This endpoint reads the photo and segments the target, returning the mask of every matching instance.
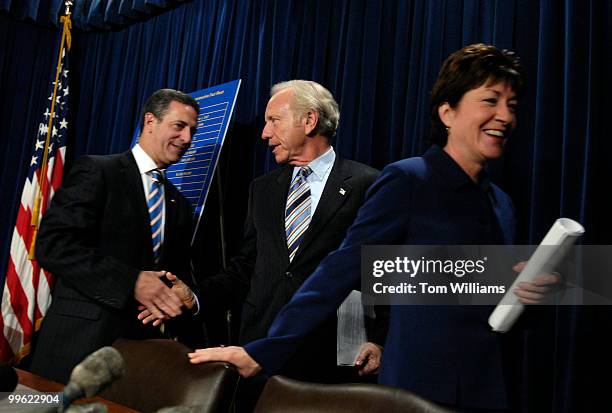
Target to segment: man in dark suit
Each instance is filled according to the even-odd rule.
[[[163,169],[179,160],[190,145],[196,126],[199,107],[195,99],[179,91],[163,89],[152,94],[143,108],[139,144],[126,153],[104,156],[85,156],[76,161],[54,198],[42,221],[37,243],[36,256],[41,265],[56,276],[52,305],[44,319],[34,351],[31,367],[33,372],[60,382],[66,382],[73,367],[89,354],[102,346],[109,345],[117,338],[143,339],[161,336],[160,329],[143,326],[135,317],[141,305],[161,318],[179,316],[184,307],[191,308],[196,304],[193,296],[178,296],[177,289],[183,283],[168,271],[191,283],[189,248],[192,231],[192,213],[188,202],[163,176]],[[189,316],[178,318],[177,323],[189,323]],[[172,280],[177,287],[170,288],[167,284]],[[173,330],[170,322],[166,330]]]
[[[339,119],[338,105],[329,91],[313,81],[294,80],[274,85],[265,115],[266,124],[262,132],[262,139],[268,142],[277,163],[286,165],[254,180],[250,186],[248,211],[242,248],[237,256],[233,258],[225,273],[204,279],[200,285],[203,309],[227,307],[231,303],[243,304],[239,342],[244,343],[266,336],[269,327],[277,314],[327,254],[339,246],[363,201],[367,190],[377,177],[378,171],[365,165],[341,158],[334,152],[330,142],[335,133]],[[286,365],[283,373],[297,379],[320,382],[338,382],[336,363],[336,318],[331,316],[307,341],[291,362]],[[304,197],[309,209],[309,223],[293,229],[300,238],[296,246],[288,241],[289,221],[299,219],[289,214],[292,190],[302,167],[308,167],[311,171],[305,181],[311,198]],[[379,348],[367,347],[372,351],[378,352]],[[374,363],[378,356],[371,353]],[[297,209],[306,206],[303,201]]]

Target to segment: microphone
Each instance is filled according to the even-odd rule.
[[[122,356],[115,348],[107,346],[100,349],[89,355],[73,369],[69,382],[64,389],[62,396],[64,410],[74,401],[83,397],[92,397],[104,389],[115,380],[123,376],[125,372],[125,363]]]
[[[4,392],[9,393],[13,392],[17,386],[18,382],[18,377],[16,372],[14,368],[3,363],[0,363],[0,392]],[[3,395],[5,396],[0,395],[0,399],[5,397],[9,394]]]

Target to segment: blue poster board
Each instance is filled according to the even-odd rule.
[[[198,101],[200,108],[197,124],[197,130],[192,139],[191,147],[183,156],[181,161],[167,168],[166,177],[187,199],[193,207],[194,215],[194,237],[198,227],[221,150],[234,108],[241,81],[240,79],[190,93]],[[135,137],[132,147],[137,142]]]

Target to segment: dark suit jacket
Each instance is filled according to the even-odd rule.
[[[467,245],[512,243],[514,238],[514,215],[510,198],[493,184],[487,189],[478,187],[441,148],[434,146],[423,157],[406,159],[387,166],[369,192],[366,200],[341,247],[326,258],[280,313],[270,329],[268,338],[246,344],[244,349],[270,373],[275,373],[292,354],[306,335],[334,311],[360,277],[361,245],[420,244],[440,245],[461,244]],[[382,384],[406,388],[435,401],[470,408],[502,409],[508,405],[500,334],[491,331],[486,319],[493,308],[471,306],[412,306],[398,305],[391,307],[390,322],[379,379]]]
[[[152,254],[150,224],[141,178],[133,154],[129,151],[121,154],[105,156],[86,156],[76,161],[54,198],[42,221],[37,242],[36,256],[42,267],[53,273],[56,278],[52,303],[43,321],[33,356],[31,369],[36,373],[60,382],[66,382],[73,367],[87,355],[100,347],[111,344],[116,338],[149,338],[160,334],[158,329],[142,325],[137,319],[137,303],[133,297],[134,284],[140,271],[154,269]],[[191,209],[185,198],[169,183],[164,182],[166,217],[163,249],[158,268],[171,271],[189,284],[191,279],[189,255],[192,221]]]
[[[378,175],[378,171],[365,165],[337,157],[314,215],[303,240],[292,262],[289,262],[284,223],[285,206],[292,173],[292,166],[284,166],[254,180],[250,187],[248,213],[245,225],[245,235],[239,255],[232,260],[226,273],[207,278],[201,283],[202,305],[217,308],[227,307],[228,303],[244,303],[241,321],[240,341],[244,343],[266,336],[269,327],[277,314],[328,253],[337,248],[345,237],[347,229],[352,223],[368,189]],[[324,326],[311,335],[293,362],[288,364],[283,372],[298,379],[322,381],[328,377],[328,371],[323,371],[322,364],[328,369],[336,366],[336,317],[329,317]]]

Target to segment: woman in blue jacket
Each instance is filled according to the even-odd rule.
[[[514,242],[515,220],[512,203],[508,195],[488,180],[484,167],[487,161],[501,157],[508,138],[516,125],[516,109],[524,82],[523,70],[514,54],[489,45],[473,44],[456,51],[444,62],[431,94],[432,147],[421,157],[409,158],[388,165],[369,191],[367,198],[341,247],[327,257],[278,315],[266,338],[238,347],[198,350],[190,355],[192,363],[223,359],[235,364],[243,375],[252,375],[263,369],[264,373],[273,374],[292,353],[303,337],[337,308],[349,292],[360,284],[361,245],[424,245],[465,245],[510,244]],[[492,308],[472,306],[392,306],[388,333],[379,378],[379,383],[405,388],[439,403],[468,411],[478,409],[501,411],[509,409],[502,337],[491,330],[486,321]],[[555,280],[555,276],[543,275],[536,282],[523,284],[517,293],[524,302],[538,301]]]

